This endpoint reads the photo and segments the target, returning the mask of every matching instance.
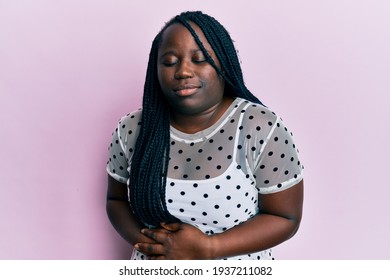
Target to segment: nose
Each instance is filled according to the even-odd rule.
[[[178,64],[177,69],[175,73],[175,79],[185,79],[193,77],[193,70],[191,67],[190,62],[183,61]]]

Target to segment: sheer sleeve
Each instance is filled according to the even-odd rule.
[[[141,111],[139,110],[123,117],[119,122],[117,127],[113,133],[111,142],[109,146],[109,157],[106,169],[109,175],[120,182],[126,183],[129,177],[131,161],[140,125],[140,121]]]
[[[254,169],[254,173],[256,180],[256,185],[260,194],[274,193],[291,187],[298,183],[302,178],[303,165],[301,163],[299,157],[299,152],[293,140],[293,135],[284,125],[281,118],[277,117],[275,122],[262,148],[262,152],[258,156],[255,161]]]

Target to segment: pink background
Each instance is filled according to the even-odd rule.
[[[117,259],[129,257],[130,249],[118,236],[109,223],[105,211],[107,145],[119,117],[139,107],[148,56],[152,39],[166,21],[181,11],[199,9],[216,17],[230,32],[238,48],[247,85],[259,98],[280,115],[294,132],[305,167],[306,189],[303,221],[300,230],[294,238],[276,248],[274,253],[278,259],[390,259],[390,185],[389,181],[390,59],[390,2],[369,0],[209,1],[149,1],[67,0],[62,1],[40,0],[0,0],[0,185],[0,259]]]

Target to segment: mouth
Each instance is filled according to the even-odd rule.
[[[173,91],[179,96],[185,97],[186,96],[190,96],[196,93],[196,91],[201,87],[191,84],[188,84],[180,86],[174,88]]]

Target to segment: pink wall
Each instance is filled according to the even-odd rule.
[[[128,258],[129,248],[112,229],[105,214],[106,162],[109,139],[119,117],[139,107],[148,54],[152,38],[170,17],[184,10],[200,9],[216,17],[230,30],[240,52],[245,77],[249,88],[284,119],[295,134],[306,169],[306,191],[305,212],[300,231],[293,239],[279,246],[275,251],[278,259],[390,259],[390,186],[388,176],[390,150],[389,146],[390,92],[390,1],[332,1],[209,1],[203,4],[198,1],[106,1],[102,0],[62,1],[39,0],[35,1],[3,0],[0,4],[0,157],[0,259],[109,259]]]

